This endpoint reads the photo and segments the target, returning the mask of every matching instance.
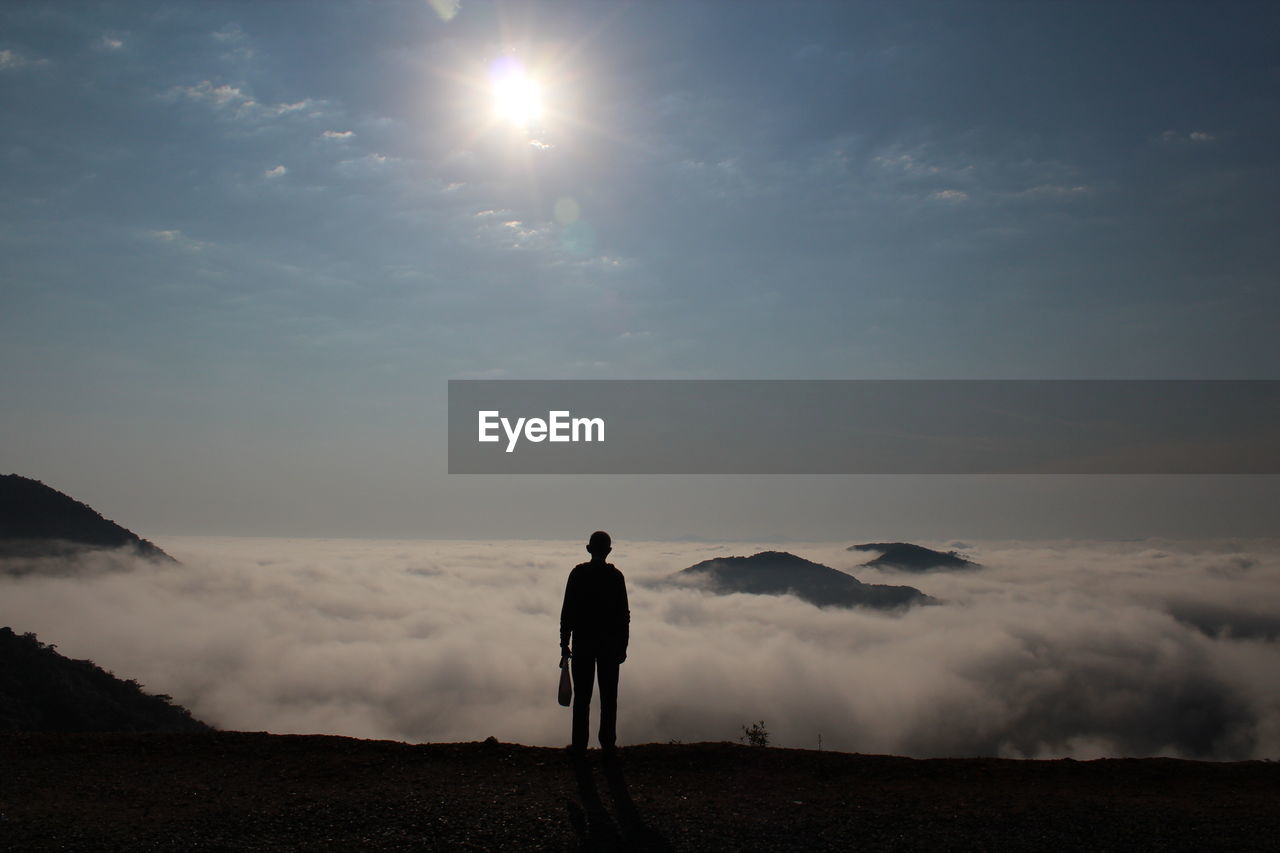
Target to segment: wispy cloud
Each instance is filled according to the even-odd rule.
[[[264,104],[257,101],[240,87],[225,83],[215,85],[211,80],[204,80],[194,85],[170,87],[164,94],[165,98],[171,100],[183,99],[211,104],[215,109],[229,112],[238,117],[253,118],[271,117],[317,109],[322,106],[322,102],[309,99],[288,103]]]
[[[946,162],[946,159],[931,155],[927,149],[921,148],[905,151],[898,147],[894,147],[882,154],[874,156],[873,160],[881,169],[918,178],[936,177],[967,178],[975,172],[975,165],[967,162],[961,163]]]
[[[1160,134],[1160,140],[1167,144],[1189,143],[1194,144],[1203,144],[1215,141],[1217,136],[1209,132],[1201,130],[1195,130],[1188,132],[1182,132],[1174,130],[1166,130]]]
[[[212,40],[224,48],[224,52],[221,56],[223,60],[230,61],[234,63],[243,63],[254,58],[255,52],[246,34],[238,24],[233,23],[209,34]]]
[[[1085,185],[1068,186],[1052,184],[1041,184],[1022,191],[1021,195],[1056,198],[1067,198],[1084,196],[1093,192],[1095,188]]]
[[[151,230],[143,233],[147,239],[179,248],[185,251],[194,252],[202,251],[211,245],[207,242],[195,239],[184,234],[181,230],[173,229],[166,229],[162,230]]]
[[[915,175],[933,175],[943,172],[940,167],[923,162],[915,155],[907,153],[895,153],[876,156],[873,160],[883,168],[901,171]]]
[[[209,102],[219,107],[237,104],[257,104],[254,100],[244,93],[240,88],[226,84],[214,85],[209,79],[192,86],[174,86],[165,93],[170,97],[184,97],[191,100],[204,101]]]
[[[210,33],[210,37],[217,41],[224,42],[234,42],[243,40],[245,36],[242,28],[237,24],[232,23],[216,31]]]
[[[401,163],[400,159],[376,152],[371,152],[363,156],[340,161],[336,166],[338,172],[349,177],[366,177],[387,174],[392,168]]]
[[[35,66],[47,64],[48,60],[44,59],[32,59],[24,55],[9,49],[4,49],[0,51],[0,70],[14,69],[29,66]]]

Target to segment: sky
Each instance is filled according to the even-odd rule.
[[[987,755],[1040,758],[1162,755],[1211,760],[1272,759],[1280,755],[1280,614],[1280,539],[1263,541],[964,542],[981,570],[917,575],[858,568],[868,557],[829,543],[796,543],[795,552],[873,583],[913,584],[942,603],[899,612],[815,607],[791,596],[722,595],[655,582],[707,558],[758,551],[762,542],[620,543],[610,558],[626,572],[632,636],[620,679],[619,736],[621,744],[738,740],[744,727],[762,721],[775,746],[857,752],[932,757]],[[499,741],[559,747],[569,740],[569,712],[554,700],[559,672],[557,617],[568,567],[586,555],[581,541],[440,541],[171,537],[158,541],[181,565],[146,563],[117,552],[98,552],[14,578],[0,571],[0,625],[33,632],[71,658],[87,658],[154,693],[165,693],[208,723],[227,730],[330,734],[420,742]]]
[[[466,477],[446,474],[446,380],[467,378],[626,379],[1278,378],[1276,201],[1280,186],[1280,65],[1274,47],[1280,12],[1272,3],[489,3],[464,1],[262,3],[216,2],[5,3],[0,14],[0,470],[42,479],[142,534],[576,538],[600,526],[623,538],[793,538],[1261,536],[1274,534],[1280,487],[1268,477],[524,477]]]

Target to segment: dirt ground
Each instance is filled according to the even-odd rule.
[[[643,745],[622,748],[612,762],[595,752],[575,763],[561,750],[489,742],[418,745],[335,737],[219,732],[204,734],[0,734],[0,851],[81,850],[668,850],[687,851],[942,850],[1280,850],[1280,763],[1211,763],[1158,759],[1019,761],[991,759],[914,759],[716,744]]]

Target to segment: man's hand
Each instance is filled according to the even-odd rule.
[[[565,645],[561,645],[560,649],[560,653],[563,658],[572,658],[572,654],[569,646]]]
[[[618,664],[620,665],[625,662],[627,658],[627,654],[624,652],[619,655]]]

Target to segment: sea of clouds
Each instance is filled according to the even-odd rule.
[[[846,543],[787,544],[785,550],[852,573],[866,582],[914,585],[944,603],[899,613],[817,608],[792,597],[727,595],[656,582],[709,557],[783,548],[767,543],[617,543],[611,559],[628,576],[633,642],[621,677],[619,730],[624,743],[739,739],[744,725],[763,719],[773,745],[919,756],[1095,757],[1165,755],[1212,760],[1280,757],[1280,541],[1145,542],[990,542],[965,549],[986,568],[975,572],[915,575],[857,567],[874,555],[845,552]],[[69,657],[84,658],[173,698],[219,728],[434,742],[484,739],[560,747],[568,741],[569,711],[556,705],[559,607],[568,570],[587,556],[581,543],[529,541],[401,541],[172,537],[156,540],[183,565],[156,565],[104,553],[17,577],[0,573],[0,624],[35,633]]]

